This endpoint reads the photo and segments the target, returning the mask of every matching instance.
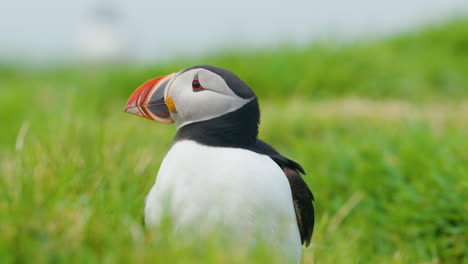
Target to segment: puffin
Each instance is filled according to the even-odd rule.
[[[260,111],[257,97],[251,88],[231,71],[211,65],[200,65],[187,68],[172,74],[152,79],[139,86],[130,96],[125,107],[126,112],[163,124],[175,124],[176,133],[162,162],[154,184],[145,200],[143,220],[147,227],[159,227],[165,219],[169,219],[173,230],[180,235],[178,239],[188,236],[202,242],[208,234],[220,234],[237,244],[249,247],[261,241],[268,249],[284,258],[289,263],[300,263],[302,255],[302,245],[309,246],[313,234],[314,220],[313,194],[301,176],[305,171],[300,164],[282,155],[271,146],[258,138]]]

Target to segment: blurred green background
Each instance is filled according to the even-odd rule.
[[[133,90],[146,80],[198,64],[211,64],[231,70],[253,88],[259,98],[262,112],[260,136],[285,155],[299,161],[307,171],[305,179],[316,196],[316,227],[311,246],[304,250],[304,263],[468,263],[468,19],[458,18],[442,24],[435,24],[375,40],[361,40],[338,44],[325,41],[303,46],[285,45],[261,51],[235,50],[197,58],[173,59],[160,64],[143,65],[119,64],[37,67],[3,64],[0,70],[0,263],[206,263],[265,263],[273,254],[267,251],[254,256],[241,256],[220,245],[207,243],[205,250],[176,248],[175,243],[144,229],[140,222],[144,198],[153,184],[158,168],[175,132],[175,127],[161,125],[123,113],[125,102]]]

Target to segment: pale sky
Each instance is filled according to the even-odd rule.
[[[199,55],[239,47],[271,47],[283,42],[305,44],[317,38],[331,37],[344,38],[366,36],[372,37],[408,29],[424,23],[443,20],[452,15],[468,14],[468,0],[404,0],[382,1],[375,0],[283,1],[250,1],[244,0],[227,2],[214,0],[177,2],[178,6],[171,1],[129,0],[83,0],[79,1],[45,0],[40,1],[24,0],[3,1],[0,8],[0,58],[36,61],[50,61],[65,57],[74,59],[94,48],[94,52],[101,53],[106,45],[116,44],[112,48],[136,61],[150,61],[160,58],[168,58],[189,54]],[[93,10],[105,3],[111,3],[119,21],[114,23],[109,32],[104,34],[102,28],[94,29]]]

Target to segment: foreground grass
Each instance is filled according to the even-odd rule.
[[[466,132],[468,121],[459,109],[468,106],[448,104],[436,106],[442,111],[443,116],[426,115],[435,107],[407,105],[412,115],[404,111],[390,116],[386,113],[398,102],[379,104],[354,99],[334,102],[319,102],[293,101],[285,105],[264,101],[261,137],[276,146],[279,150],[301,162],[309,173],[306,179],[317,197],[317,227],[312,246],[305,251],[305,258],[322,263],[352,263],[361,262],[410,263],[435,260],[457,262],[466,254],[466,216],[468,189],[466,180],[468,169]],[[55,114],[50,115],[47,124],[31,121],[23,123],[13,146],[2,149],[0,192],[0,233],[0,262],[37,260],[41,262],[59,261],[92,262],[148,262],[154,258],[162,262],[236,263],[235,254],[221,245],[207,244],[210,253],[205,255],[193,249],[180,252],[172,243],[152,233],[146,233],[140,223],[142,205],[145,196],[154,181],[155,174],[171,138],[174,129],[121,113],[119,104],[106,109],[107,114],[98,116],[94,113],[78,113],[65,108],[60,119],[54,119]],[[337,104],[345,108],[327,108],[324,104],[330,105]],[[260,261],[271,254],[260,254]]]
[[[259,94],[262,111],[261,137],[286,155],[303,164],[308,174],[304,177],[316,196],[317,225],[311,247],[304,251],[305,263],[466,263],[468,238],[468,164],[467,115],[468,59],[466,22],[457,21],[440,28],[434,27],[388,40],[331,48],[316,46],[303,50],[285,49],[257,55],[238,54],[207,58],[203,62],[226,67],[236,72]],[[160,163],[175,131],[173,127],[160,125],[123,113],[123,105],[133,89],[146,79],[178,70],[194,62],[183,61],[161,66],[144,68],[82,69],[21,69],[6,66],[0,72],[0,263],[58,262],[75,263],[271,263],[277,259],[273,252],[258,250],[247,256],[214,239],[192,247],[178,248],[179,241],[168,240],[159,232],[145,231],[140,222],[143,201],[153,183]]]

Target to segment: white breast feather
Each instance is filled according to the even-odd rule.
[[[301,250],[301,241],[295,215],[290,187],[287,179],[283,172],[275,162],[267,156],[243,149],[204,146],[192,141],[187,140],[176,143],[167,154],[162,163],[155,184],[146,199],[145,212],[145,223],[150,226],[157,226],[167,211],[177,230],[200,230],[200,234],[210,231],[214,228],[222,226],[224,232],[232,231],[232,236],[239,237],[261,235],[261,239],[270,243],[286,257],[296,263],[300,262]]]

